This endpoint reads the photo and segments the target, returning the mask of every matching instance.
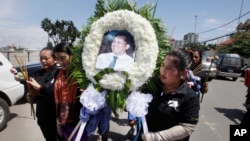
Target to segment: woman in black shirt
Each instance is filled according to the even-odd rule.
[[[28,100],[27,98],[28,101],[34,98],[34,99],[36,103],[36,114],[38,125],[39,125],[44,137],[47,141],[57,141],[58,139],[56,125],[56,114],[55,109],[54,88],[54,83],[56,75],[58,69],[56,64],[55,57],[53,52],[53,48],[48,47],[44,47],[40,52],[40,62],[42,66],[42,69],[34,73],[34,74],[27,83],[31,85],[31,90],[29,91]]]
[[[156,141],[179,140],[188,140],[189,136],[193,133],[196,125],[198,121],[200,105],[199,107],[199,97],[196,95],[194,90],[190,88],[184,80],[185,80],[188,71],[189,57],[186,53],[180,50],[174,50],[167,53],[163,62],[160,68],[160,80],[156,81],[159,85],[159,93],[153,95],[153,101],[149,104],[148,113],[146,117],[149,133],[142,135],[142,141]]]

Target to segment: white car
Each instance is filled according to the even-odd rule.
[[[213,58],[209,58],[205,53],[202,53],[202,70],[206,72],[207,75],[209,73],[208,81],[210,81],[214,78],[216,77],[216,73],[217,71],[216,66],[214,62],[211,62]]]
[[[21,82],[15,80],[14,76],[10,71],[10,70],[13,66],[12,65],[5,56],[1,53],[0,54],[0,131],[4,129],[7,124],[8,120],[9,122],[10,112],[9,107],[13,105],[24,96],[25,92],[24,85],[20,83]]]

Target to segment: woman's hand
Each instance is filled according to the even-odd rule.
[[[35,95],[31,93],[27,93],[26,98],[27,102],[30,103],[34,103],[35,101]]]
[[[40,91],[42,87],[34,78],[30,77],[29,80],[25,81],[32,86],[34,90],[39,91]]]
[[[191,89],[194,85],[194,83],[192,82],[186,82]]]
[[[14,68],[11,68],[10,71],[12,74],[17,75],[18,71]]]
[[[204,82],[202,86],[202,88],[201,92],[204,94],[208,92],[208,82]]]

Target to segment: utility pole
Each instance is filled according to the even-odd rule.
[[[239,12],[238,24],[239,26],[241,15],[242,9],[244,0],[242,0],[241,3],[240,14]]]
[[[198,39],[197,38],[196,31],[197,19],[197,15],[195,15],[195,21],[194,34],[194,39],[193,43],[196,43]]]
[[[197,15],[195,15],[195,24],[194,29],[194,33],[196,33],[196,29],[197,19]]]

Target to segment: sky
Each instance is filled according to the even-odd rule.
[[[49,18],[53,23],[57,20],[73,21],[74,24],[80,32],[86,24],[89,17],[94,14],[95,8],[96,0],[0,0],[0,47],[4,47],[10,45],[14,45],[20,47],[39,49],[45,47],[48,40],[48,35],[41,27],[41,21],[45,18]],[[183,40],[183,35],[190,33],[195,33],[199,35],[199,41],[203,41],[230,33],[235,31],[239,22],[245,23],[246,20],[250,18],[250,0],[158,0],[158,2],[155,17],[159,18],[163,21],[167,31],[167,34],[176,40]],[[157,0],[133,0],[137,2],[138,7],[148,3],[156,3]],[[240,19],[237,18],[241,15]]]

